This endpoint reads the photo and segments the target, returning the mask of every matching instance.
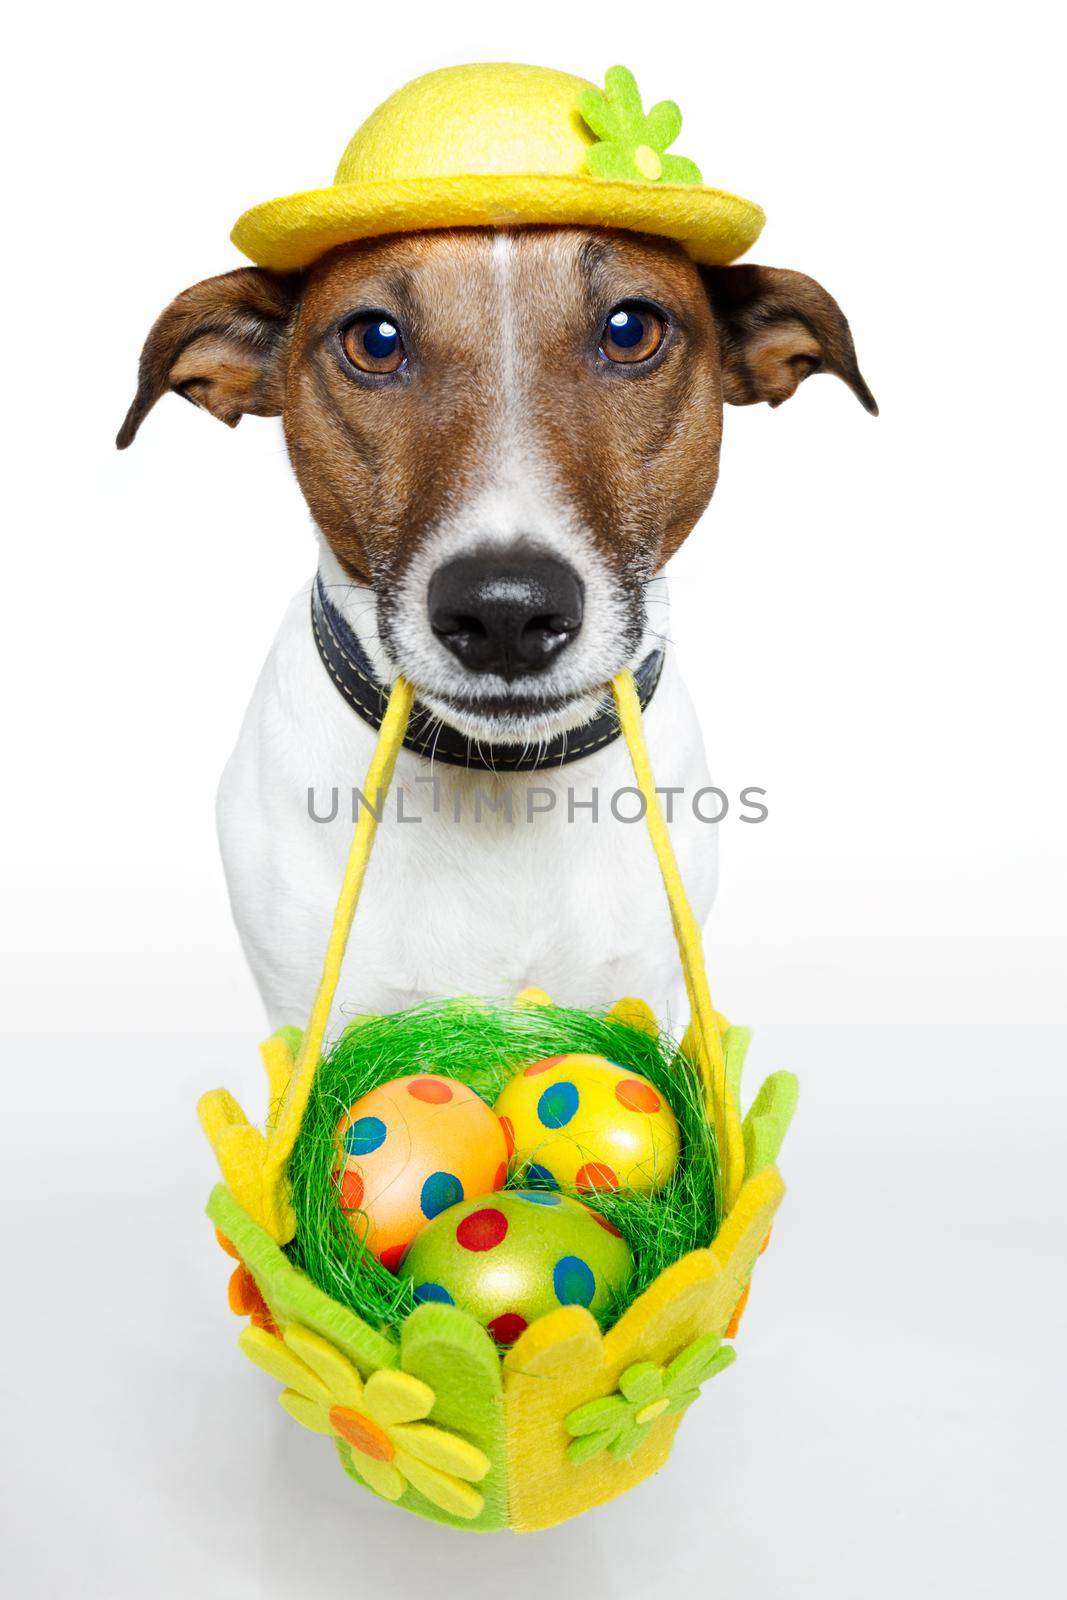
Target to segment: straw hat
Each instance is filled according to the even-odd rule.
[[[507,227],[528,224],[568,224],[621,228],[676,239],[696,262],[716,265],[730,262],[753,245],[765,216],[757,204],[703,185],[695,163],[667,151],[681,129],[681,114],[674,102],[663,101],[644,114],[634,79],[624,66],[609,69],[603,92],[582,79],[549,69],[509,64],[480,64],[442,69],[420,77],[394,93],[358,129],[341,158],[333,185],[261,204],[246,212],[233,228],[233,243],[257,265],[277,270],[299,269],[340,244],[376,235],[461,226]]]

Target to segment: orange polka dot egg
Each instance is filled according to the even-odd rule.
[[[336,1131],[337,1151],[334,1179],[342,1209],[356,1235],[387,1269],[395,1271],[416,1233],[441,1212],[471,1196],[485,1195],[502,1187],[507,1177],[508,1148],[502,1126],[492,1109],[461,1081],[433,1074],[420,1074],[390,1080],[357,1099],[339,1120]]]
[[[668,1103],[647,1079],[596,1054],[571,1053],[538,1060],[519,1070],[500,1094],[494,1106],[513,1152],[512,1170],[538,1185],[588,1192],[599,1188],[649,1194],[661,1189],[676,1170],[680,1147],[679,1125]]]

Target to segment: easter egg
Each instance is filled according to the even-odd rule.
[[[501,1124],[490,1107],[462,1082],[432,1074],[421,1074],[391,1080],[368,1092],[349,1107],[336,1126],[337,1162],[333,1173],[340,1204],[358,1238],[388,1268],[394,1271],[414,1235],[430,1220],[469,1195],[481,1195],[503,1186],[506,1179],[508,1150]]]
[[[399,1271],[412,1281],[416,1302],[454,1303],[474,1315],[501,1345],[511,1344],[535,1318],[566,1305],[580,1305],[597,1314],[606,1308],[614,1291],[625,1287],[633,1266],[627,1242],[612,1224],[576,1200],[543,1189],[521,1189],[480,1196],[448,1209],[427,1225],[415,1239]]]
[[[679,1125],[669,1105],[646,1078],[594,1054],[573,1053],[537,1060],[514,1074],[494,1104],[514,1152],[513,1171],[526,1174],[540,1183],[588,1192],[597,1189],[624,1189],[647,1193],[661,1188],[675,1171],[680,1147]]]

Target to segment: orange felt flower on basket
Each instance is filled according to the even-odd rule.
[[[748,1302],[751,1286],[751,1277],[742,1291],[724,1335],[728,1339],[735,1338]],[[765,1252],[769,1244],[772,1230],[768,1230],[767,1234],[759,1250],[759,1256]]]
[[[228,1303],[231,1311],[240,1316],[249,1316],[252,1326],[278,1336],[279,1330],[268,1305],[252,1274],[233,1245],[219,1229],[215,1229],[216,1238],[223,1251],[238,1263],[228,1282]]]

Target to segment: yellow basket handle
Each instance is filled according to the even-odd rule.
[[[668,898],[691,1011],[689,1046],[703,1081],[708,1111],[717,1138],[726,1204],[730,1206],[739,1188],[744,1161],[739,1115],[729,1093],[720,1031],[712,1005],[704,962],[700,930],[688,901],[655,786],[644,736],[640,703],[632,674],[625,670],[611,682],[621,729],[645,805],[645,818]],[[345,953],[379,823],[373,809],[364,807],[356,824],[324,959],[322,973],[292,1074],[267,1138],[267,1176],[279,1182],[301,1126],[323,1046]],[[394,684],[364,785],[364,794],[383,797],[389,789],[415,699],[412,687],[402,676]]]
[[[378,826],[378,819],[370,805],[361,808],[352,840],[323,963],[323,970],[289,1083],[268,1138],[269,1164],[278,1171],[286,1164],[300,1129],[319,1061],[348,942]],[[384,798],[390,786],[411,713],[414,697],[412,686],[402,676],[394,683],[365,780],[364,795]]]
[[[701,931],[689,904],[668,829],[661,809],[644,735],[641,707],[632,672],[626,671],[617,675],[611,684],[621,730],[626,742],[637,783],[645,804],[645,819],[668,899],[692,1017],[687,1042],[702,1077],[709,1116],[716,1134],[725,1202],[729,1208],[740,1189],[744,1163],[743,1140],[739,1111],[729,1091],[721,1034],[711,998],[704,958]]]

